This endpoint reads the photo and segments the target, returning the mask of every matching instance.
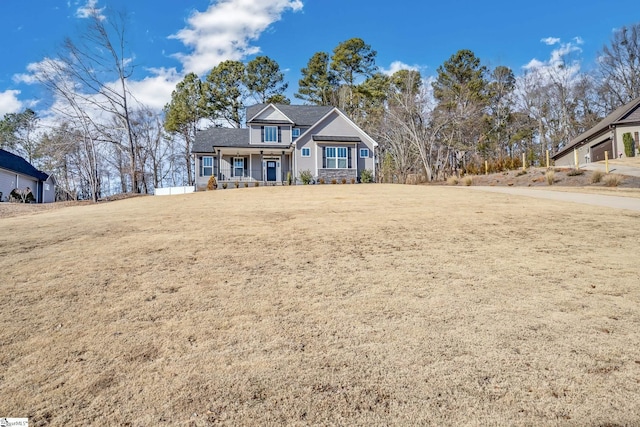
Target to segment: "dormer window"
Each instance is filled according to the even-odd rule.
[[[279,131],[277,126],[264,126],[263,141],[264,142],[279,142],[279,138],[278,137]]]

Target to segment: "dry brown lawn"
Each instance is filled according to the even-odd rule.
[[[148,197],[88,206],[77,206],[0,219],[0,416],[29,417],[31,425],[347,425],[545,425],[616,426],[640,424],[640,213],[433,186],[365,185],[327,185],[227,190],[172,197]]]

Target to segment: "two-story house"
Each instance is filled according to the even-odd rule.
[[[352,178],[358,180],[363,170],[368,169],[375,175],[375,149],[377,143],[336,107],[327,106],[258,104],[247,108],[247,127],[242,129],[212,128],[198,132],[192,151],[195,159],[196,179],[196,189],[205,189],[211,176],[216,176],[219,187],[222,183],[239,181],[252,183],[277,184],[287,181],[289,174],[294,182],[300,182],[300,172],[309,171],[317,182],[322,177],[327,184],[334,179],[339,182],[344,178],[351,182]]]

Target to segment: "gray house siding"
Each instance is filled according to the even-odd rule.
[[[55,181],[51,176],[42,184],[43,188],[42,193],[42,203],[51,203],[55,201]]]
[[[2,201],[6,201],[10,195],[11,191],[17,188],[22,189],[30,188],[34,197],[38,203],[42,203],[40,185],[42,185],[39,181],[27,176],[3,169],[0,169],[0,192],[2,192]],[[54,196],[51,202],[55,200],[55,194]]]
[[[297,141],[296,160],[296,170],[297,168],[296,178],[299,179],[300,177],[300,173],[304,171],[310,171],[313,176],[317,176],[317,166],[315,162],[318,156],[316,152],[318,148],[309,136],[309,137],[304,138],[304,140]],[[302,157],[302,148],[308,148],[310,153],[310,157]]]
[[[15,172],[8,171],[0,168],[0,192],[2,192],[2,198],[0,201],[6,201],[11,191],[16,188],[16,176]]]
[[[640,141],[638,141],[634,138],[640,133],[640,124],[636,125],[620,127],[617,127],[615,131],[615,136],[617,144],[617,148],[618,154],[621,153],[624,155],[625,149],[624,147],[623,136],[626,133],[630,133],[634,140],[635,150],[637,155],[638,151],[638,144]],[[640,109],[639,108],[634,114],[640,116]]]
[[[292,142],[291,135],[291,126],[279,125],[274,124],[270,125],[251,125],[250,130],[250,144],[253,145],[268,144],[273,146],[274,142],[263,142],[263,126],[277,126],[279,130],[279,135],[280,137],[277,143],[282,145],[286,147]]]
[[[297,178],[301,171],[309,170],[316,179],[323,178],[328,182],[333,179],[340,180],[344,177],[348,180],[359,177],[362,170],[369,169],[374,170],[374,147],[367,135],[336,111],[335,110],[296,141],[296,152]],[[323,147],[346,147],[351,149],[351,168],[343,169],[333,169],[325,168],[323,164]],[[359,152],[361,148],[367,148],[370,155],[366,158],[360,159]],[[302,148],[310,148],[311,157],[302,157]],[[314,136],[319,139],[323,137],[330,137],[332,141],[315,141]],[[344,136],[343,142],[339,139]]]

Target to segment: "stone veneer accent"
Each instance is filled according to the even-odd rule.
[[[319,169],[317,179],[323,178],[326,184],[330,184],[332,179],[336,179],[337,183],[341,183],[342,178],[346,179],[348,183],[351,183],[351,178],[355,178],[357,182],[358,178],[357,169]]]

